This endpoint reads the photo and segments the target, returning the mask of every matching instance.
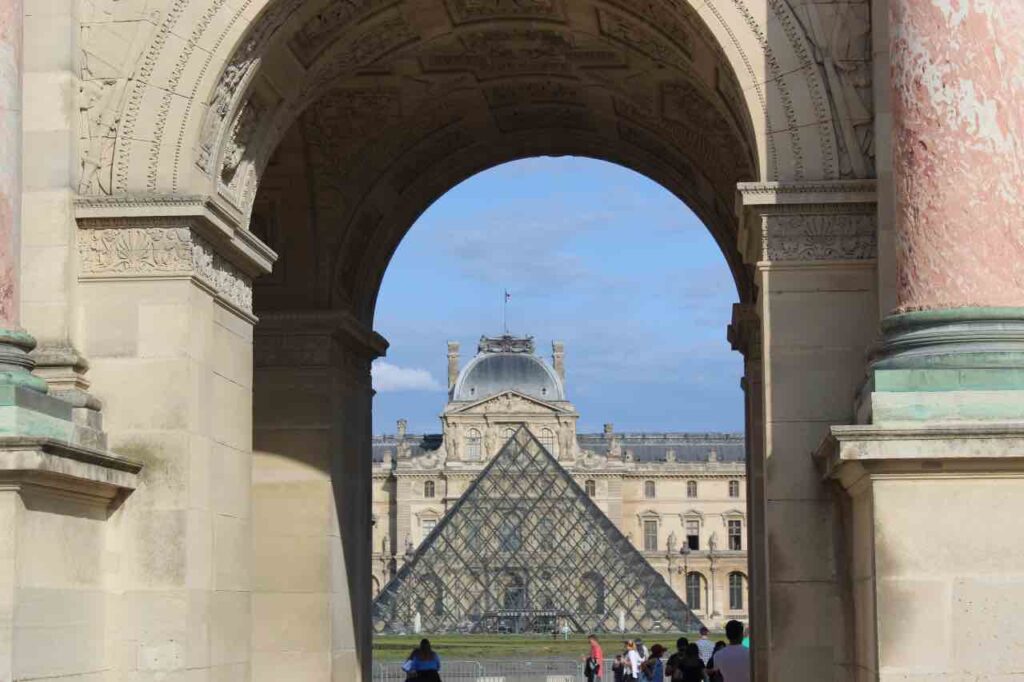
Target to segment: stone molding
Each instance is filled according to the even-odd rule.
[[[871,353],[872,369],[956,369],[1019,369],[1024,367],[1024,308],[983,308],[979,307],[907,312],[889,316],[882,321],[882,338]]]
[[[740,215],[739,246],[747,263],[840,261],[867,261],[877,258],[877,215],[875,181],[870,180],[791,183],[740,183],[737,187],[737,207]]]
[[[208,286],[220,300],[252,317],[252,278],[219,254],[210,243],[178,218],[158,218],[147,220],[147,227],[135,227],[139,222],[129,219],[99,219],[87,221],[87,229],[78,230],[79,278],[85,280],[116,278],[155,278],[181,276],[193,277]]]
[[[74,498],[87,503],[102,506],[114,504],[137,487],[142,464],[86,447],[47,438],[9,436],[0,438],[0,487],[14,487],[23,492],[44,492]]]
[[[853,489],[871,477],[967,477],[978,475],[989,477],[1000,472],[1009,475],[1024,476],[1024,421],[984,422],[957,421],[894,426],[874,425],[854,425],[834,426],[813,455],[823,478],[836,480],[847,490]]]
[[[261,313],[254,335],[254,362],[257,367],[323,367],[332,364],[331,340],[341,341],[347,349],[354,350],[362,360],[372,360],[385,354],[389,343],[384,338],[362,323],[348,311],[334,310],[321,311],[311,310]]]
[[[115,229],[161,227],[178,227],[191,229],[200,237],[209,249],[251,278],[269,273],[278,255],[249,231],[247,218],[235,209],[218,199],[205,196],[147,195],[81,196],[75,200],[75,214],[80,229]]]

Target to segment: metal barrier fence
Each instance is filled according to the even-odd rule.
[[[582,661],[569,659],[543,659],[531,661],[511,660],[461,661],[443,660],[441,676],[444,682],[580,682],[584,679]],[[401,662],[373,663],[373,682],[405,682],[406,674],[401,667]],[[602,682],[612,682],[613,678],[611,669],[612,659],[607,659],[603,668]]]

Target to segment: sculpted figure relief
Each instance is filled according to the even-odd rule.
[[[843,174],[861,178],[870,177],[874,171],[874,153],[871,57],[871,31],[870,12],[867,2],[833,3],[808,2],[805,7],[808,33],[815,48],[815,59],[823,68],[838,116],[839,132],[848,157],[841,170]]]

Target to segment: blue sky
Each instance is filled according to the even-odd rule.
[[[446,400],[446,341],[461,341],[463,365],[475,352],[480,334],[501,334],[503,290],[511,292],[507,318],[511,333],[534,335],[539,353],[549,357],[552,339],[566,342],[567,392],[580,413],[580,432],[599,432],[604,422],[614,422],[617,431],[742,430],[741,357],[729,349],[725,336],[736,294],[725,260],[702,223],[673,195],[643,176],[613,164],[575,157],[541,157],[508,163],[476,175],[449,191],[423,214],[400,245],[385,276],[376,311],[375,328],[391,342],[387,357],[374,364],[374,433],[393,433],[396,419],[407,418],[411,432],[439,432],[438,416]]]

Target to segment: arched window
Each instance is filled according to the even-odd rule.
[[[380,593],[380,582],[376,576],[371,577],[372,590],[372,594],[375,599]]]
[[[729,487],[729,497],[734,498],[738,498],[740,495],[740,484],[738,480],[730,480],[728,485]]]
[[[589,479],[585,481],[585,491],[588,496],[592,497],[596,497],[596,483],[593,479]]]
[[[501,445],[503,446],[510,440],[514,437],[515,431],[512,427],[506,427],[502,433],[502,441]]]
[[[728,578],[729,592],[729,608],[733,611],[741,611],[744,607],[745,577],[742,573],[734,572],[729,574]]]
[[[481,457],[481,436],[480,431],[474,428],[468,430],[466,437],[466,456],[468,460],[479,460]]]
[[[702,598],[704,590],[704,580],[702,574],[695,572],[690,572],[686,578],[686,602],[691,610],[700,610],[702,607]]]
[[[644,494],[645,498],[650,499],[654,499],[656,496],[656,488],[655,481],[651,480],[644,481]]]
[[[435,497],[435,482],[431,480],[427,480],[424,484],[424,498],[431,498]]]
[[[550,453],[555,454],[555,437],[553,431],[545,427],[541,432],[539,440],[542,446]]]
[[[687,498],[696,498],[698,493],[697,482],[693,480],[691,480],[686,483]]]

